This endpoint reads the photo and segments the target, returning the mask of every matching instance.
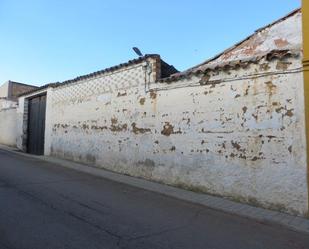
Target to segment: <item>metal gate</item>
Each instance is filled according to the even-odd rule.
[[[27,152],[31,154],[42,155],[44,154],[45,129],[46,99],[46,95],[40,95],[42,96],[37,96],[31,99],[29,99],[28,105],[28,133]]]

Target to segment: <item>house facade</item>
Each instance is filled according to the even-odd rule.
[[[11,81],[9,81],[4,83],[4,84],[0,86],[0,143],[11,146],[16,146],[17,136],[16,138],[17,132],[17,114],[18,96],[23,93],[27,91],[36,89],[36,86],[27,85],[22,83]]]
[[[301,11],[297,10],[283,18],[259,30],[243,41],[213,58],[184,72],[180,72],[166,63],[157,55],[148,55],[124,64],[64,82],[49,84],[20,96],[17,112],[17,147],[30,153],[49,155],[92,165],[102,168],[183,188],[224,197],[258,206],[302,216],[308,215],[308,196],[303,78],[302,63],[302,38]]]

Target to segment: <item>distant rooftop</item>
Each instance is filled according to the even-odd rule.
[[[32,85],[30,85],[23,83],[18,82],[9,80],[2,85],[0,87],[0,98],[10,100],[17,100],[18,96],[23,93],[28,91],[37,89],[37,87]]]

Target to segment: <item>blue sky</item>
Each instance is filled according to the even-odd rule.
[[[173,65],[181,71],[199,63],[216,54],[251,34],[257,29],[283,16],[301,5],[301,0],[260,0],[256,1],[240,0],[158,0],[154,1],[136,0],[89,0],[85,1],[57,0],[0,0],[0,84],[8,80],[12,80],[37,85],[66,80],[124,62],[136,57],[131,48],[135,46],[139,47],[143,53],[159,53],[165,61]]]

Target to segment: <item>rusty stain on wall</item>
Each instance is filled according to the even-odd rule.
[[[279,61],[276,66],[276,69],[279,70],[286,71],[289,67],[291,64],[290,62]]]
[[[166,122],[163,127],[163,130],[161,132],[162,135],[169,136],[174,133],[174,127],[168,122]]]
[[[266,83],[265,81],[266,88],[267,86],[267,91],[270,96],[274,94],[276,90],[276,85],[272,83],[274,82],[271,81],[267,81]]]
[[[133,122],[131,126],[132,126],[133,133],[136,134],[143,134],[149,132],[151,132],[151,129],[147,128],[138,128],[135,122]]]
[[[144,104],[146,100],[146,98],[142,97],[144,98],[140,98],[139,102],[141,105],[145,105]]]
[[[164,126],[163,124],[163,129],[161,130],[161,134],[165,136],[170,136],[172,134],[180,134],[182,133],[180,129],[180,127],[178,131],[176,131],[174,130],[174,126],[169,123],[170,122],[165,122]]]
[[[154,91],[150,91],[150,98],[152,99],[156,99],[157,97],[157,93]]]

